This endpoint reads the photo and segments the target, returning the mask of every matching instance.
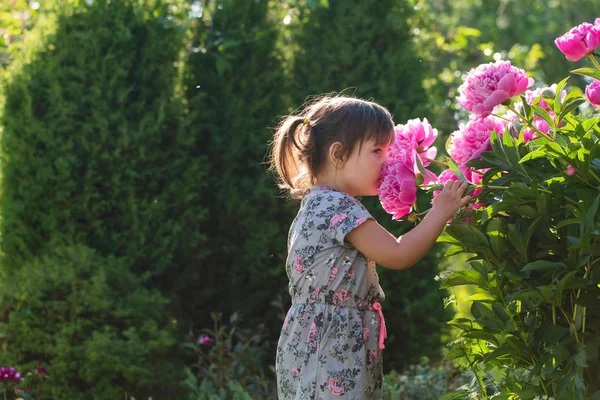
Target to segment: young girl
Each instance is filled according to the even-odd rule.
[[[278,173],[282,186],[294,197],[302,199],[299,211],[289,230],[286,268],[292,305],[284,321],[276,356],[276,369],[279,399],[328,399],[337,396],[358,400],[382,398],[382,352],[386,330],[380,303],[384,298],[376,270],[376,264],[393,269],[407,269],[420,260],[431,248],[453,214],[470,200],[468,196],[462,197],[467,186],[457,181],[448,182],[435,199],[431,210],[417,227],[397,239],[377,223],[355,196],[375,196],[381,181],[381,172],[387,160],[387,151],[394,139],[394,127],[390,113],[375,103],[347,97],[324,97],[305,108],[299,115],[286,117],[275,132],[270,164]]]

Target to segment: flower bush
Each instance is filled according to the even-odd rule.
[[[484,64],[470,71],[459,91],[458,102],[472,113],[469,121],[452,134],[447,148],[449,155],[444,162],[449,167],[431,182],[420,181],[419,176],[428,174],[416,157],[404,157],[402,184],[394,187],[402,202],[402,207],[395,207],[388,188],[397,179],[391,166],[382,183],[380,202],[396,219],[421,217],[411,212],[416,187],[436,191],[448,179],[459,179],[471,184],[469,190],[477,206],[471,204],[449,223],[439,242],[450,244],[447,256],[465,252],[470,256],[468,266],[459,270],[447,271],[440,276],[442,288],[474,284],[479,291],[468,299],[471,303],[471,317],[449,321],[460,333],[450,345],[446,360],[456,360],[470,369],[475,377],[474,382],[446,395],[446,399],[474,398],[489,399],[600,399],[600,163],[600,115],[595,107],[599,101],[600,68],[595,51],[600,45],[600,18],[593,23],[583,23],[555,40],[558,48],[572,62],[588,56],[593,68],[577,68],[571,72],[591,80],[585,91],[568,85],[568,77],[553,86],[533,88],[534,81],[507,61]],[[417,168],[413,181],[405,177]],[[393,163],[397,156],[390,154]]]
[[[24,377],[15,367],[0,367],[0,390],[5,400],[11,399],[24,400],[41,400],[50,398],[47,394],[42,391],[43,382],[48,377],[48,371],[44,366],[37,365],[34,372],[27,372]]]
[[[211,314],[214,325],[212,329],[203,329],[202,334],[198,336],[191,331],[184,345],[193,351],[198,361],[186,370],[187,378],[184,383],[190,393],[189,400],[204,399],[218,399],[227,398],[252,399],[274,398],[276,394],[276,386],[273,372],[264,369],[264,359],[274,352],[268,342],[264,333],[264,326],[258,326],[255,330],[239,328],[241,320],[239,313],[232,314],[229,319],[229,326],[223,324],[221,314],[215,312]]]

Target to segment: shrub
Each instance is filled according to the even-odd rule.
[[[49,373],[46,391],[52,398],[77,399],[99,399],[120,398],[126,393],[133,395],[156,395],[173,386],[170,381],[176,381],[178,368],[169,354],[175,343],[164,312],[166,301],[159,292],[142,288],[140,277],[133,274],[126,261],[112,257],[103,257],[96,251],[81,245],[60,247],[10,272],[3,272],[0,290],[3,307],[1,315],[0,334],[2,341],[3,360],[13,365],[20,365],[24,370],[33,369],[39,364],[48,365]]]

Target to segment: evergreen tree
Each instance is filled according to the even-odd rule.
[[[180,368],[169,362],[178,353],[164,295],[147,288],[178,273],[188,260],[181,257],[200,247],[204,239],[199,227],[207,211],[195,201],[203,186],[207,167],[196,146],[196,139],[185,130],[182,103],[174,98],[178,72],[176,66],[183,44],[182,30],[169,15],[168,3],[96,0],[93,5],[69,6],[57,13],[54,33],[46,31],[37,47],[8,81],[2,120],[2,196],[0,200],[2,251],[2,305],[0,316],[3,346],[1,358],[19,365],[45,364],[54,371],[55,398],[117,398],[126,395],[166,395],[178,381]],[[58,251],[66,246],[77,250]]]
[[[222,0],[205,7],[193,35],[195,39],[187,64],[185,80],[190,122],[197,135],[197,146],[208,161],[211,171],[206,180],[207,185],[198,199],[199,204],[209,209],[209,217],[201,227],[209,239],[204,251],[201,268],[195,270],[198,277],[182,283],[182,292],[190,294],[181,305],[201,324],[208,325],[210,311],[219,311],[227,314],[238,310],[252,320],[246,321],[250,325],[268,320],[272,322],[273,332],[278,332],[281,324],[279,316],[270,305],[278,293],[285,293],[286,285],[284,267],[287,230],[292,219],[291,213],[279,196],[273,177],[266,173],[266,152],[277,118],[286,111],[283,66],[276,49],[279,21],[273,20],[268,1]],[[202,291],[190,290],[198,282],[202,283]]]

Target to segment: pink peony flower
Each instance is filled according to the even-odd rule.
[[[495,130],[499,135],[503,135],[507,122],[492,115],[482,119],[472,119],[465,125],[461,125],[458,131],[452,133],[448,149],[448,153],[457,164],[464,164],[472,159],[480,157],[483,152],[492,150],[490,139],[491,133]]]
[[[412,167],[408,167],[402,159],[389,160],[382,172],[383,179],[378,191],[380,201],[385,211],[392,215],[392,219],[397,220],[410,213],[416,200],[417,187],[415,173]]]
[[[338,378],[330,378],[328,382],[328,390],[335,396],[340,396],[344,394],[345,390],[344,384],[342,380]]]
[[[597,18],[594,25],[587,23],[583,23],[573,28],[568,32],[554,40],[555,44],[568,60],[573,61],[577,61],[594,51],[600,44],[600,25]]]
[[[215,343],[214,339],[209,336],[205,335],[202,335],[199,339],[198,343],[201,345],[211,345]]]
[[[547,110],[549,109],[548,103],[544,100],[543,95],[544,92],[548,91],[555,95],[556,95],[556,89],[557,85],[554,84],[548,87],[542,87],[535,89],[526,91],[525,96],[527,103],[531,105],[535,99],[539,98],[540,100],[537,105],[538,106]],[[561,96],[563,100],[567,94],[565,90],[563,90]]]
[[[546,133],[550,132],[550,126],[547,121],[542,118],[538,116],[534,116],[532,121],[532,125],[541,132]],[[533,129],[526,126],[523,130],[524,142],[526,143],[532,140],[536,139],[537,132]],[[553,120],[556,121],[556,117],[554,112],[548,111]]]
[[[418,155],[425,167],[431,163],[426,159],[435,159],[438,150],[434,147],[429,147],[434,143],[437,138],[438,130],[433,128],[425,117],[422,122],[420,119],[413,119],[409,120],[403,125],[397,125],[395,128],[395,140],[388,152],[389,159],[408,158],[414,161]],[[419,172],[414,162],[413,167],[415,174]]]
[[[515,67],[508,61],[503,61],[499,60],[494,63],[483,64],[468,72],[465,82],[458,88],[459,94],[457,100],[464,108],[480,117],[484,117],[490,114],[494,109],[498,105],[514,96],[522,93],[533,86],[534,80],[527,77],[524,70]]]
[[[586,86],[585,93],[588,100],[593,106],[597,108],[600,104],[600,81],[595,80],[595,81]]]
[[[19,382],[24,380],[24,379],[18,371],[13,367],[4,367],[0,368],[0,383],[6,382],[19,383]]]
[[[576,175],[577,170],[576,169],[576,168],[570,165],[568,165],[566,169],[566,172],[568,176],[572,176]]]

